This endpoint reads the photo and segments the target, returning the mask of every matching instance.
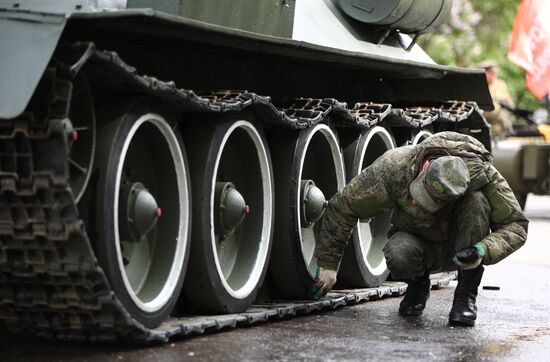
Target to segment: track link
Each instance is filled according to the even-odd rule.
[[[0,132],[0,324],[12,333],[31,334],[46,338],[68,340],[164,342],[174,335],[188,335],[313,312],[404,293],[406,285],[402,283],[390,283],[378,288],[337,291],[318,301],[284,301],[255,306],[245,313],[215,316],[194,316],[169,319],[156,329],[147,329],[130,317],[116,298],[103,271],[99,265],[83,221],[80,217],[69,183],[67,133],[63,122],[68,116],[72,77],[84,66],[94,88],[153,95],[185,112],[227,112],[251,109],[266,127],[304,129],[320,122],[333,123],[343,127],[367,128],[378,124],[401,125],[418,128],[437,122],[454,124],[458,127],[465,121],[474,119],[475,132],[488,132],[487,125],[474,102],[449,102],[438,107],[394,108],[389,104],[359,103],[350,108],[346,104],[333,99],[316,99],[302,98],[275,103],[270,98],[243,91],[223,91],[202,93],[176,88],[175,84],[140,75],[114,53],[95,50],[92,43],[79,43],[60,50],[57,59],[47,71],[41,84],[46,85],[48,103],[39,106],[40,112],[29,112],[14,120],[1,122]],[[453,273],[434,277],[433,286],[445,285],[454,277]]]
[[[148,332],[124,313],[95,257],[83,223],[79,218],[75,202],[69,186],[67,154],[67,136],[62,118],[53,118],[36,126],[36,120],[29,116],[27,121],[19,120],[2,129],[0,136],[2,150],[0,174],[0,314],[0,319],[10,332],[32,334],[49,338],[88,340],[113,340],[119,338],[145,336]]]

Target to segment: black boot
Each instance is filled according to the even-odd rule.
[[[459,270],[458,275],[458,282],[454,296],[453,305],[449,315],[449,324],[453,325],[468,326],[474,326],[477,315],[476,299],[478,292],[478,287],[481,281],[484,269],[482,265],[472,270]]]
[[[429,298],[431,285],[428,271],[424,275],[413,279],[405,281],[408,285],[406,293],[400,304],[399,310],[399,314],[403,316],[420,316],[425,307],[427,299]]]

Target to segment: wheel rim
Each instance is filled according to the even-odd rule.
[[[387,211],[369,220],[359,220],[357,230],[354,234],[356,241],[359,246],[362,259],[365,265],[371,274],[378,276],[383,274],[387,269],[383,252],[383,248],[387,241],[387,233],[390,227],[392,212]],[[395,148],[393,140],[387,130],[381,127],[374,127],[362,135],[365,139],[361,144],[362,148],[355,158],[353,168],[353,175],[359,175],[363,169],[367,167],[386,151]]]
[[[415,136],[412,141],[412,145],[416,145],[422,142],[429,137],[432,136],[432,133],[428,131],[422,130],[415,135]]]
[[[249,121],[237,121],[230,126],[225,133],[217,152],[211,188],[213,191],[210,198],[210,220],[213,221],[211,231],[212,246],[217,271],[224,288],[233,298],[244,299],[255,290],[263,273],[271,240],[273,198],[272,197],[272,172],[266,148],[256,128]]]
[[[189,227],[187,215],[190,213],[187,177],[184,159],[177,138],[167,122],[161,117],[155,114],[146,114],[139,118],[131,127],[124,142],[117,168],[114,201],[114,218],[115,238],[118,264],[126,290],[137,307],[146,312],[155,312],[164,307],[170,300],[176,288],[181,275],[186,253]],[[143,221],[143,210],[155,213],[153,223],[150,216]],[[132,196],[132,191],[136,192],[138,196]]]
[[[74,82],[75,86],[72,94],[69,118],[70,120],[66,125],[66,132],[69,139],[69,162],[70,184],[76,203],[80,200],[86,189],[91,175],[95,155],[96,137],[96,120],[94,106],[90,88],[86,78],[81,72],[76,78]]]
[[[316,221],[320,221],[322,214],[314,212],[319,208],[319,204],[324,202],[321,198],[330,198],[345,186],[345,175],[342,156],[340,152],[338,141],[335,135],[329,127],[323,124],[318,124],[300,135],[296,148],[306,150],[300,154],[298,172],[298,185],[295,209],[300,213],[296,219],[298,227],[302,255],[308,271],[311,277],[315,277],[317,268],[317,260],[314,254],[315,246],[321,223]],[[304,204],[308,196],[303,194],[311,183],[318,190],[312,189],[315,200],[312,212],[308,212]],[[316,214],[312,221],[308,214]]]

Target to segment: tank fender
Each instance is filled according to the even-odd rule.
[[[10,119],[18,116],[24,111],[53,54],[66,23],[65,15],[43,14],[12,14],[0,12],[0,42],[2,50],[2,55],[0,63],[0,119],[5,118]]]
[[[16,117],[24,111],[51,58],[66,24],[68,18],[80,13],[92,13],[125,9],[127,5],[127,0],[65,0],[61,1],[41,0],[0,0],[0,47],[2,55],[0,59],[0,119],[8,119]]]

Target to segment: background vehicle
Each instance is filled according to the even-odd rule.
[[[404,32],[416,34],[432,29],[445,19],[452,1],[381,1],[359,2],[327,0],[81,1],[0,1],[0,6],[0,38],[3,44],[0,71],[1,208],[0,213],[0,320],[11,330],[58,338],[99,339],[133,338],[160,339],[181,332],[174,317],[196,310],[230,313],[243,312],[254,301],[261,286],[263,295],[274,298],[306,298],[315,278],[316,263],[313,250],[325,202],[351,178],[390,148],[420,142],[432,132],[451,130],[473,135],[490,148],[489,129],[478,107],[492,107],[483,72],[436,65]],[[339,279],[346,285],[356,287],[380,285],[388,275],[382,251],[391,214],[360,222],[348,248]],[[160,333],[157,326],[175,326]]]
[[[517,125],[506,139],[496,143],[493,149],[494,161],[495,166],[509,183],[522,207],[524,207],[529,193],[540,195],[550,195],[550,126],[548,116],[548,110],[542,107],[535,111],[510,107],[503,103],[503,107],[518,117],[527,121],[527,125]]]

